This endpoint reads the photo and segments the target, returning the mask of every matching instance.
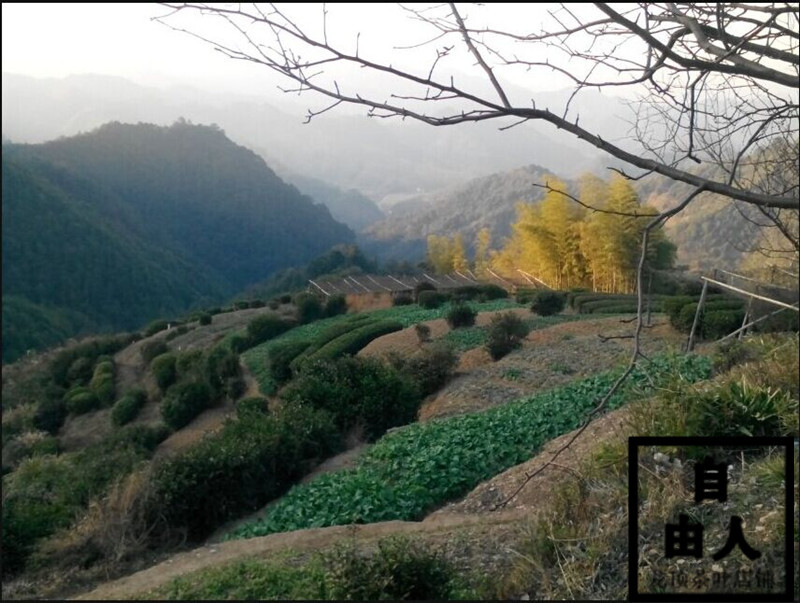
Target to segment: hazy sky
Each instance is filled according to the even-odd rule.
[[[78,73],[96,73],[121,76],[146,84],[189,84],[211,89],[263,94],[267,90],[273,91],[280,80],[262,67],[225,58],[206,44],[170,29],[151,18],[170,12],[168,8],[154,4],[86,4],[2,3],[2,71],[42,77],[61,77]],[[391,51],[394,44],[423,42],[428,36],[426,26],[412,20],[398,6],[383,4],[329,4],[329,28],[338,34],[340,42],[348,43],[361,33],[361,48],[394,61],[405,59],[427,64],[434,49],[428,48],[414,56],[414,51]],[[531,31],[538,28],[545,10],[542,5],[514,5],[462,8],[467,19],[471,11],[490,13],[502,26],[513,27],[523,24]],[[291,5],[286,9],[301,22],[312,26],[321,24],[321,5]],[[563,87],[566,83],[554,76],[536,81],[536,87],[545,90]],[[465,54],[451,63],[453,69],[469,71],[481,77]],[[195,28],[217,28],[215,21],[188,15],[186,23]],[[511,82],[531,84],[510,73]]]

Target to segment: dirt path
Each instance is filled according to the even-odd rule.
[[[632,333],[632,325],[619,322],[619,317],[612,317],[564,323],[530,332],[522,347],[494,363],[482,347],[470,350],[461,355],[456,377],[420,408],[419,420],[423,421],[483,410],[613,368],[629,359],[633,344],[631,339],[600,340],[599,334],[607,336]],[[647,330],[643,336],[642,350],[647,356],[665,351],[672,345],[679,344],[684,338],[665,324]]]
[[[153,567],[103,585],[75,598],[81,600],[105,600],[134,599],[165,584],[174,578],[202,569],[215,567],[247,557],[266,558],[275,553],[289,549],[296,551],[315,551],[332,546],[337,540],[355,538],[362,540],[372,540],[398,534],[410,535],[448,533],[464,528],[512,523],[521,519],[520,513],[515,511],[496,515],[491,518],[468,516],[449,516],[421,522],[391,521],[365,525],[306,529],[288,533],[274,534],[263,537],[223,542],[204,546],[175,556]]]

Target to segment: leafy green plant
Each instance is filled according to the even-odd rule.
[[[404,293],[400,293],[402,294],[397,295],[392,298],[392,306],[405,306],[410,305],[414,303],[414,301],[411,295]]]
[[[505,369],[502,375],[503,378],[512,381],[517,381],[522,375],[522,370],[515,368],[511,367],[506,369]]]
[[[208,313],[203,313],[199,316],[198,320],[200,325],[204,326],[212,324],[212,314]]]
[[[269,510],[264,518],[241,526],[230,534],[231,538],[249,537],[310,527],[391,520],[417,520],[430,510],[464,494],[481,482],[529,458],[546,442],[577,427],[619,375],[618,370],[571,382],[564,386],[478,413],[410,425],[383,437],[364,455],[357,468],[322,475],[307,484],[295,487]],[[658,385],[675,378],[691,381],[707,378],[711,363],[704,357],[690,355],[682,357],[655,357],[646,374],[638,368],[607,403],[608,410],[616,408]]]

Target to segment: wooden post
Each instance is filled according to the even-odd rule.
[[[692,351],[694,343],[694,337],[705,300],[708,286],[708,281],[704,279],[704,282],[693,323],[692,325],[687,344],[687,353]]]
[[[751,318],[752,306],[753,302],[753,298],[749,298],[745,313],[741,327],[738,335],[738,339],[741,340],[744,335],[746,335],[749,328],[748,322]]]

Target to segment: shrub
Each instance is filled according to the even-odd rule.
[[[113,361],[105,361],[96,365],[92,379],[90,383],[90,387],[97,397],[102,405],[108,405],[114,400],[114,386],[113,365]]]
[[[111,421],[116,426],[121,426],[126,424],[135,419],[141,409],[147,401],[147,394],[142,388],[136,388],[129,391],[114,404],[111,413]]]
[[[182,428],[203,411],[209,407],[211,400],[211,393],[209,388],[205,383],[189,382],[174,385],[168,390],[161,404],[162,417],[167,425],[176,430]]]
[[[176,353],[176,362],[175,364],[177,376],[176,381],[189,381],[204,382],[208,380],[208,374],[206,364],[206,360],[202,351],[198,350],[193,350],[180,353]]]
[[[243,352],[253,346],[249,337],[240,333],[235,333],[230,336],[229,341],[229,346],[231,350],[235,353],[239,354]]]
[[[285,320],[274,314],[265,314],[255,318],[248,324],[247,329],[251,347],[269,340],[285,332],[293,327],[293,323]]]
[[[316,360],[322,359],[331,360],[349,354],[355,354],[376,338],[386,334],[401,330],[404,326],[400,322],[389,320],[374,322],[369,322],[342,335],[328,342],[308,358]]]
[[[417,303],[422,307],[428,309],[434,309],[439,307],[447,300],[447,296],[435,290],[422,290],[417,296]]]
[[[712,310],[703,313],[703,337],[712,340],[717,340],[739,328],[742,324],[744,317],[744,311],[740,310]]]
[[[414,286],[413,293],[414,300],[419,304],[419,296],[422,292],[429,291],[436,291],[436,287],[431,283],[426,281],[423,281],[418,283]]]
[[[161,340],[147,342],[142,345],[140,350],[140,354],[145,363],[149,364],[155,357],[168,352],[169,349],[165,342]]]
[[[325,579],[326,591],[333,600],[447,600],[453,598],[456,582],[456,571],[441,553],[434,553],[403,538],[390,538],[379,541],[377,552],[370,556],[360,552],[352,545],[340,546],[323,555],[326,570]]]
[[[325,305],[324,312],[324,317],[331,317],[347,313],[348,308],[345,296],[340,294],[328,297]]]
[[[65,400],[60,396],[48,396],[41,400],[36,406],[33,422],[35,428],[55,435],[63,424],[68,412],[66,406]]]
[[[454,303],[447,312],[445,317],[447,322],[452,329],[471,326],[475,324],[476,312],[468,305],[461,303]]]
[[[144,333],[145,337],[149,337],[155,334],[168,328],[169,323],[165,320],[157,320],[148,324],[145,329]]]
[[[199,317],[199,323],[201,326],[210,325],[212,322],[212,314],[208,313],[202,313]]]
[[[258,299],[254,299],[256,300],[251,300],[250,304],[250,308],[261,308],[266,306],[266,302],[264,300]]]
[[[518,287],[515,292],[515,299],[517,303],[522,304],[527,304],[531,302],[538,291],[537,289],[530,287]]]
[[[71,384],[79,384],[83,385],[88,383],[92,377],[94,364],[92,357],[83,356],[74,360],[67,371],[67,381]]]
[[[305,404],[331,412],[340,431],[345,432],[356,427],[363,428],[365,436],[370,441],[376,439],[389,428],[414,421],[421,399],[419,390],[411,380],[378,360],[369,358],[347,357],[334,360],[308,362],[284,391],[284,399],[290,403]]]
[[[300,324],[306,324],[314,321],[322,317],[323,311],[322,305],[318,297],[308,292],[303,292],[296,295],[294,299],[294,303],[296,307],[296,315],[297,319]]]
[[[681,308],[676,320],[670,321],[673,327],[682,332],[687,333],[690,331],[697,311],[698,303],[688,303]],[[699,331],[698,335],[702,336],[702,315],[698,327]]]
[[[66,401],[66,409],[70,414],[79,415],[101,408],[101,402],[95,393],[91,391],[83,391],[70,396]]]
[[[238,376],[228,380],[225,387],[225,394],[230,400],[234,401],[241,397],[247,389],[247,385],[243,378]]]
[[[276,298],[274,298],[269,300],[268,304],[267,304],[270,309],[275,310],[279,309],[279,308],[281,304],[280,300]]]
[[[419,343],[422,344],[429,342],[431,338],[431,330],[429,326],[421,323],[415,325],[415,330]]]
[[[293,362],[297,358],[301,356],[309,347],[312,344],[306,340],[301,340],[297,341],[281,341],[272,343],[267,351],[268,359],[269,372],[272,378],[276,383],[281,384],[291,379]]]
[[[414,302],[412,296],[406,293],[402,293],[397,295],[392,298],[392,306],[401,306],[412,305]]]
[[[153,482],[159,509],[172,528],[185,530],[192,540],[204,538],[225,521],[257,509],[286,491],[292,483],[306,472],[320,459],[328,456],[340,448],[340,438],[328,413],[308,407],[284,405],[278,412],[260,416],[251,415],[247,421],[230,421],[218,432],[156,467]]]
[[[236,405],[236,413],[239,420],[248,420],[254,416],[261,416],[269,414],[268,399],[261,397],[248,397],[240,400]]]
[[[491,320],[488,330],[488,337],[486,347],[494,361],[503,357],[513,350],[521,346],[521,342],[528,334],[530,330],[526,323],[514,313],[508,312],[494,316]]]
[[[238,354],[229,349],[223,345],[217,345],[208,352],[205,361],[205,377],[211,388],[214,395],[218,395],[222,393],[226,385],[226,381],[230,380],[234,381],[240,378],[241,371]],[[227,393],[230,395],[235,392],[238,386],[234,385],[232,390],[228,388]]]
[[[290,294],[284,294],[279,297],[279,300],[281,304],[289,304],[292,302],[292,298]]]
[[[88,369],[84,380],[81,385],[85,384],[90,378],[95,361],[99,356],[113,354],[129,344],[136,338],[136,334],[124,334],[120,335],[96,338],[59,352],[50,363],[49,371],[55,384],[64,387],[71,383],[68,373],[71,366],[78,358],[85,357],[89,359],[87,365]]]
[[[462,301],[473,300],[479,297],[481,293],[481,289],[477,286],[462,286],[454,289],[452,293],[452,299]]]
[[[537,291],[533,299],[531,306],[531,311],[541,316],[548,316],[560,313],[564,308],[565,300],[565,296],[561,293],[553,291]]]
[[[241,300],[234,302],[233,307],[237,310],[247,309],[251,307],[249,301],[244,300]]]
[[[387,360],[394,369],[417,383],[422,396],[426,396],[436,392],[450,379],[458,362],[458,358],[452,347],[440,342],[427,347],[408,357],[395,352],[389,354]]]
[[[490,283],[488,284],[479,285],[480,293],[479,298],[482,300],[489,301],[508,298],[509,294],[507,290],[500,286],[495,284]]]
[[[175,382],[177,374],[176,369],[176,354],[168,352],[155,357],[149,365],[158,386],[163,392]]]

